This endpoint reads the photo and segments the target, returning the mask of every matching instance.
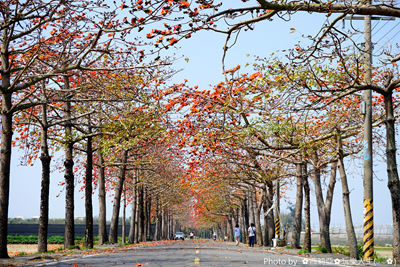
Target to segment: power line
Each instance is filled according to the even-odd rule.
[[[400,33],[400,30],[399,30],[390,38],[388,38],[388,39],[384,44],[379,47],[378,51],[382,49],[392,40]]]
[[[378,20],[376,24],[372,27],[371,31],[373,32],[374,30],[380,22],[380,20]]]
[[[374,20],[378,20],[378,22],[374,25],[376,26],[372,27],[371,31],[373,32],[375,28],[379,25],[382,20],[386,20],[386,22],[374,33],[372,34],[374,35],[381,31],[388,23],[391,20],[388,20],[383,18],[377,19],[379,18],[374,18]],[[360,37],[364,35],[360,34],[355,40],[356,43]]]
[[[375,43],[378,43],[384,38],[392,31],[397,27],[400,25],[400,22],[399,22],[394,26],[384,35]]]
[[[372,34],[376,34],[381,30],[382,30],[383,27],[386,26],[389,21],[388,19],[375,33]],[[375,27],[371,29],[373,30],[371,31],[373,31]],[[379,20],[378,22],[380,22]],[[378,25],[377,23],[376,25]]]

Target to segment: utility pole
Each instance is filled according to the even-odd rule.
[[[363,233],[363,260],[370,261],[374,259],[374,233],[373,210],[373,172],[372,137],[372,92],[371,88],[364,91],[363,96],[363,101],[361,107],[361,112],[364,116],[364,122],[363,127],[364,131],[363,164],[363,186],[364,190],[363,195],[363,208],[364,212]],[[348,19],[355,20],[364,20],[364,36],[365,42],[363,47],[364,71],[364,80],[365,84],[370,85],[372,84],[372,40],[371,20],[395,20],[395,17],[376,17],[369,15],[365,15],[364,17],[352,16]],[[364,0],[364,5],[371,5],[371,0]]]
[[[363,259],[369,261],[374,259],[374,234],[373,211],[373,170],[372,147],[372,89],[364,90],[363,98],[365,110],[364,117],[364,138],[363,159],[364,175],[363,180],[364,194],[364,212],[363,235]],[[364,18],[364,35],[365,39],[364,52],[365,83],[368,85],[371,84],[372,62],[372,52],[371,29],[371,16],[367,14]],[[367,0],[365,4],[370,5],[372,1]]]
[[[374,259],[374,234],[373,211],[373,166],[372,143],[372,89],[366,89],[363,94],[363,101],[361,107],[361,112],[364,116],[364,122],[363,127],[364,131],[363,164],[363,186],[364,190],[363,195],[363,208],[364,212],[363,233],[363,260],[370,261]],[[372,82],[371,75],[372,77],[372,52],[373,48],[372,45],[371,20],[393,20],[396,18],[390,17],[373,17],[369,15],[365,15],[364,17],[353,16],[349,18],[352,20],[364,20],[364,46],[362,46],[364,63],[364,80],[365,84],[370,85]],[[371,0],[365,0],[364,5],[371,5]]]

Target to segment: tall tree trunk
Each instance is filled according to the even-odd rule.
[[[233,231],[232,216],[230,213],[227,217],[227,234],[228,238],[227,241],[234,241],[233,238]],[[232,211],[233,213],[233,210]]]
[[[260,215],[261,217],[261,211],[262,205],[259,205],[259,206],[255,208],[255,217],[256,235],[256,241],[257,245],[263,246],[263,238],[261,224]]]
[[[147,213],[146,219],[147,217],[146,226],[146,240],[147,242],[149,237],[150,239],[152,235],[151,228],[151,201],[152,199],[150,195],[148,190],[147,189],[147,193],[146,210],[146,215]]]
[[[93,248],[93,209],[92,198],[93,190],[92,186],[93,178],[93,156],[92,141],[92,137],[88,137],[87,140],[86,154],[87,154],[85,185],[85,211],[86,215],[85,236],[85,248]],[[91,132],[90,125],[89,127],[89,135]]]
[[[171,237],[171,236],[173,232],[172,228],[171,227],[171,218],[170,211],[171,210],[167,209],[166,217],[166,221],[167,227],[166,226],[167,232],[167,237]]]
[[[327,228],[326,233],[327,237],[325,237],[327,243],[327,247],[331,247],[330,234],[329,235],[330,230],[331,214],[334,190],[336,182],[337,170],[337,162],[333,162],[332,164],[331,162],[331,169],[330,178],[326,195],[325,207],[326,213],[326,222]],[[331,252],[331,248],[330,250],[328,248],[328,252]]]
[[[246,232],[245,237],[246,235],[246,243],[248,243],[248,232],[247,232],[250,225],[250,218],[249,203],[249,199],[247,195],[244,204],[244,217],[245,229],[244,229]]]
[[[246,231],[247,231],[246,227],[245,218],[245,213],[244,209],[245,209],[244,205],[245,201],[242,199],[240,199],[240,206],[239,213],[238,218],[239,216],[239,221],[241,232],[241,234],[242,242],[245,243],[247,242],[246,235],[247,237]]]
[[[47,108],[45,104],[42,107],[41,135],[41,154],[40,158],[42,165],[41,195],[40,210],[39,224],[38,235],[38,252],[42,253],[47,252],[47,240],[48,230],[49,208],[49,200],[50,178],[50,168],[51,158],[49,154],[48,141],[48,131]]]
[[[256,189],[254,186],[253,188],[252,200],[253,204],[254,218],[256,229],[256,244],[262,246],[263,244],[263,240],[261,224],[260,218],[261,214],[262,202],[263,202],[261,198],[258,204],[257,202],[256,195]]]
[[[65,221],[64,248],[67,249],[75,244],[74,239],[75,232],[74,231],[74,181],[73,164],[74,166],[73,157],[73,144],[70,142],[66,145],[64,167],[65,165],[65,173],[64,177],[66,186],[66,194],[65,217]]]
[[[283,234],[283,240],[286,242],[284,243],[288,243],[288,236],[290,228],[289,223],[287,223],[284,225]]]
[[[133,193],[131,207],[131,211],[130,228],[128,241],[132,244],[135,243],[135,231],[136,225],[135,227],[136,215],[136,179],[135,179],[132,186],[132,191]]]
[[[156,226],[156,230],[157,234],[154,236],[156,236],[156,240],[162,240],[162,216],[161,207],[160,204],[157,212],[157,216],[156,220],[157,220]]]
[[[122,245],[125,245],[126,228],[126,192],[127,191],[123,190],[124,194],[123,199],[123,208],[122,225],[122,236],[121,240]]]
[[[160,200],[159,200],[158,215],[157,222],[158,220],[158,226],[157,230],[158,228],[157,240],[162,240],[162,206]]]
[[[347,177],[344,166],[344,156],[341,136],[340,133],[337,136],[338,147],[339,155],[338,164],[342,187],[343,205],[347,236],[349,247],[350,257],[358,260],[359,256],[358,253],[357,240],[352,219],[350,201],[350,192],[348,186]]]
[[[304,244],[304,248],[309,252],[311,252],[311,231],[310,210],[310,191],[307,174],[306,164],[304,163],[302,167],[303,167],[302,176],[303,180],[304,192],[304,203],[305,223],[305,229]]]
[[[274,219],[273,202],[274,194],[273,183],[269,180],[266,184],[266,200],[269,213],[268,213],[266,217],[267,225],[267,232],[268,234],[267,239],[269,245],[272,246],[272,240],[274,237],[274,228],[275,230],[274,223]]]
[[[144,240],[142,241],[147,241],[147,237],[149,234],[149,229],[148,225],[149,221],[148,207],[149,203],[149,197],[147,188],[144,187],[143,190],[143,198],[144,196],[143,204],[144,222],[143,228],[143,232]]]
[[[168,210],[167,217],[167,236],[171,236],[173,231],[172,222],[170,211],[171,210]]]
[[[295,213],[291,239],[290,243],[292,248],[300,248],[300,236],[301,232],[302,214],[303,194],[303,190],[302,163],[297,163],[296,166],[296,200]]]
[[[234,214],[235,218],[234,216],[235,221],[235,225],[238,224],[239,224],[240,213],[239,212],[240,208],[239,207],[235,207],[237,208],[234,210]]]
[[[241,202],[241,215],[243,223],[242,227],[242,233],[243,243],[248,243],[248,235],[247,231],[249,227],[249,216],[247,203],[247,201],[248,203],[246,194],[245,197]]]
[[[67,121],[65,124],[65,137],[66,141],[65,148],[65,159],[64,164],[65,168],[65,172],[64,179],[65,177],[66,194],[65,217],[64,249],[68,249],[70,247],[75,245],[74,236],[75,238],[74,223],[74,181],[73,164],[74,166],[73,157],[73,146],[72,133],[71,110],[71,105],[70,101],[66,101],[65,118]],[[69,92],[69,77],[64,75],[65,90]]]
[[[264,200],[263,207],[264,225],[264,229],[263,240],[264,246],[269,246],[271,245],[269,240],[268,229],[268,215],[267,213],[270,208],[270,206],[268,206],[269,202],[267,202],[267,187],[266,184],[263,188],[263,196]]]
[[[143,242],[146,241],[147,237],[147,223],[148,219],[147,214],[147,191],[145,187],[143,185]]]
[[[135,223],[135,233],[134,237],[135,239],[135,243],[138,243],[139,241],[139,225],[140,215],[139,200],[139,196],[140,192],[139,191],[139,187],[137,183],[136,188],[135,200],[136,204]],[[136,177],[136,184],[138,181],[138,177]]]
[[[122,154],[122,167],[121,165],[118,181],[118,183],[115,194],[114,199],[112,218],[110,227],[109,242],[113,244],[118,243],[118,225],[120,208],[121,198],[123,188],[125,180],[126,174],[126,166],[128,155],[128,151],[124,150]]]
[[[138,220],[139,218],[138,231],[138,241],[140,242],[144,242],[144,230],[145,226],[144,224],[145,220],[144,203],[144,192],[143,185],[139,184],[138,188],[139,198],[139,215]]]
[[[316,166],[318,166],[318,155],[315,151],[314,160],[314,165],[313,180],[314,184],[317,207],[319,218],[320,233],[320,237],[321,247],[326,249],[330,253],[332,252],[331,245],[329,230],[331,214],[331,209],[333,197],[333,193],[336,180],[336,170],[337,168],[336,163],[332,163],[331,172],[329,183],[326,195],[326,202],[324,200],[321,183],[321,178],[320,169]]]
[[[157,195],[156,199],[155,208],[155,212],[156,218],[155,227],[154,240],[158,241],[158,240],[162,239],[160,238],[161,226],[160,209],[159,197]]]
[[[99,190],[98,194],[99,204],[99,243],[100,245],[104,244],[108,242],[107,230],[106,225],[106,200],[105,179],[105,165],[103,156],[102,151],[98,150],[99,163],[100,167],[98,182]]]
[[[249,186],[248,195],[248,201],[249,221],[250,225],[251,223],[255,223],[255,212],[254,214],[255,206],[255,201],[254,203],[255,198],[253,188]]]
[[[169,237],[171,236],[170,227],[170,218],[169,211],[167,208],[165,216],[166,230],[166,236]]]
[[[166,214],[165,207],[162,207],[161,216],[161,235],[163,240],[165,240],[169,238],[167,235],[167,231],[166,227],[167,229],[166,220]]]
[[[388,182],[388,187],[390,191],[392,203],[393,231],[393,259],[398,263],[400,263],[400,184],[398,172],[397,167],[396,150],[395,131],[395,118],[393,108],[393,101],[392,92],[391,92],[384,95],[385,108],[386,112],[386,118],[385,122],[386,128],[386,138],[387,142],[386,149],[387,164]]]
[[[146,241],[147,237],[147,223],[148,219],[147,214],[147,191],[145,187],[143,187],[143,237],[144,237],[143,241]]]
[[[8,219],[9,196],[10,178],[11,153],[12,151],[12,136],[13,132],[12,127],[12,92],[7,90],[10,86],[10,75],[8,72],[4,72],[1,77],[2,83],[0,86],[2,95],[1,99],[2,103],[1,108],[1,121],[2,125],[1,134],[0,168],[0,258],[8,258],[7,247]],[[2,50],[2,70],[9,69],[9,63],[8,59],[9,55],[4,47]]]

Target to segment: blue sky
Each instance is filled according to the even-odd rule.
[[[226,59],[227,68],[234,67],[239,64],[251,63],[254,55],[265,57],[276,51],[293,47],[298,42],[304,40],[301,36],[315,33],[326,19],[324,15],[312,15],[303,13],[292,17],[292,21],[286,22],[278,20],[264,22],[257,24],[254,31],[242,32],[235,46],[229,50]],[[191,85],[198,85],[205,90],[210,85],[223,80],[221,61],[225,36],[214,32],[202,32],[194,35],[191,39],[182,41],[177,48],[169,49],[184,57],[176,63],[176,69],[183,69],[173,78],[173,82],[179,82],[186,78]],[[33,167],[20,166],[18,158],[21,154],[14,149],[12,163],[9,213],[9,217],[23,216],[24,218],[39,216],[40,192],[40,161]],[[375,162],[374,172],[375,184],[374,202],[375,208],[375,224],[392,224],[390,197],[386,184],[386,165],[381,162]],[[362,175],[360,162],[352,163],[348,162],[346,166],[349,177],[350,193],[354,223],[359,226],[362,222]],[[61,193],[60,197],[56,198],[61,189],[56,185],[63,180],[63,173],[52,172],[50,203],[50,218],[64,218],[64,212],[65,194]],[[381,41],[376,45],[384,44],[389,40],[400,42],[398,20],[387,22],[374,22],[373,41]],[[344,226],[340,181],[337,181],[333,205],[332,218],[332,226]],[[75,216],[84,216],[84,205],[83,192],[76,192]],[[314,196],[312,194],[312,224],[318,226],[318,221]],[[98,214],[97,193],[93,197],[94,205],[94,216]],[[107,218],[111,217],[112,204],[109,197]],[[294,196],[293,191],[288,193],[288,199],[294,203]],[[290,28],[296,28],[292,34]],[[363,22],[357,22],[361,27]],[[188,63],[183,59],[189,58]],[[128,208],[127,215],[131,214]],[[362,40],[362,36],[358,39]]]

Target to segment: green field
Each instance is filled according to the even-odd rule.
[[[38,236],[36,235],[31,235],[27,236],[23,235],[8,235],[7,238],[7,243],[10,244],[37,244],[38,242]],[[49,244],[63,244],[64,242],[64,236],[49,236],[47,242]],[[75,243],[81,243],[84,241],[84,237],[80,237],[79,236],[75,237]],[[98,240],[98,237],[94,237],[94,241]]]

